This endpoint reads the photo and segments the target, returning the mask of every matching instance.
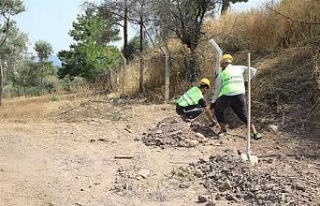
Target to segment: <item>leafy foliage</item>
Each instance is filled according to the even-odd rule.
[[[135,57],[134,56],[139,54],[140,52],[140,36],[136,36],[130,40],[128,44],[128,55],[127,60],[131,60]],[[149,47],[149,42],[145,40],[143,42],[143,48],[145,48],[145,49]]]
[[[12,83],[14,84],[16,80],[16,73],[17,71],[15,69],[17,62],[21,60],[23,56],[27,49],[26,45],[28,40],[27,35],[26,33],[20,32],[15,22],[12,22],[10,28],[8,32],[8,36],[6,40],[2,45],[0,48],[0,57],[2,61],[3,70],[5,79],[7,83]]]
[[[37,53],[37,57],[38,56],[40,62],[44,62],[43,61],[48,59],[49,55],[51,55],[53,53],[53,49],[50,43],[46,41],[42,40],[40,40],[35,43],[34,49]]]
[[[118,40],[118,30],[114,30],[111,22],[106,21],[100,16],[95,8],[89,7],[85,12],[85,14],[79,15],[78,14],[77,21],[73,23],[73,29],[69,33],[77,43],[71,45],[69,51],[59,51],[58,56],[62,62],[62,68],[57,74],[62,78],[68,75],[72,78],[76,76],[80,76],[85,78],[90,81],[94,81],[98,75],[111,69],[112,65],[118,61],[121,57],[120,52],[115,47],[106,45],[112,41]]]
[[[23,1],[19,0],[4,0],[0,1],[0,46],[5,43],[7,36],[8,38],[8,33],[10,29],[10,26],[12,26],[12,21],[10,18],[24,11],[25,9],[24,4],[23,6]]]

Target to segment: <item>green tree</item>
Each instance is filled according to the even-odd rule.
[[[42,40],[40,40],[35,43],[34,49],[36,52],[39,59],[40,81],[41,88],[43,88],[43,79],[47,73],[46,73],[48,68],[49,68],[51,63],[48,62],[48,60],[49,56],[53,53],[53,49],[51,45],[51,44],[46,41]]]
[[[246,2],[249,0],[200,0],[196,1],[192,0],[153,0],[153,4],[155,19],[154,23],[155,27],[160,27],[160,36],[164,39],[166,39],[173,34],[180,39],[182,43],[186,45],[190,50],[190,59],[189,63],[190,79],[192,82],[196,81],[199,75],[200,75],[200,71],[196,49],[200,42],[200,40],[204,33],[202,30],[202,26],[204,22],[206,15],[211,14],[215,14],[216,10],[220,8],[222,12],[227,11],[231,3],[242,2]]]
[[[136,35],[138,36],[133,37],[128,43],[127,53],[128,57],[127,55],[128,60],[132,60],[133,59],[135,55],[139,55],[140,53],[140,36]],[[146,48],[150,47],[149,46],[149,42],[144,39],[143,43],[143,47]]]
[[[160,26],[161,27],[160,31],[169,35],[173,33],[180,39],[182,43],[186,45],[190,50],[191,55],[190,60],[189,68],[190,74],[190,80],[193,82],[197,80],[197,78],[200,74],[200,70],[196,50],[200,40],[203,34],[202,27],[203,23],[205,19],[205,15],[209,12],[214,12],[214,10],[218,4],[216,0],[200,0],[196,1],[192,0],[157,0],[155,8],[156,8],[156,15],[157,17],[155,22],[156,26]]]
[[[20,87],[18,88],[22,87],[25,95],[27,95],[28,94],[27,89],[32,87],[37,88],[41,80],[40,79],[40,72],[38,69],[40,64],[34,61],[27,55],[25,55],[21,61],[17,64],[16,70],[17,72],[15,77],[16,81],[16,86]]]
[[[94,81],[98,75],[111,69],[112,65],[121,58],[120,51],[112,46],[107,46],[110,42],[118,40],[118,30],[114,30],[112,22],[107,21],[99,15],[97,8],[90,7],[86,9],[84,14],[78,15],[77,22],[73,22],[73,29],[69,31],[69,35],[77,42],[70,46],[70,51],[59,51],[58,56],[62,62],[62,67],[58,74],[62,78],[67,75],[71,77],[80,76],[90,81]]]
[[[27,46],[28,38],[26,33],[20,32],[15,23],[16,22],[13,22],[6,41],[5,42],[0,48],[0,59],[1,57],[3,63],[4,81],[5,84],[12,84],[14,87],[17,80],[16,79],[17,72],[16,67],[19,62],[25,54],[27,50]]]
[[[24,11],[25,9],[23,5],[23,1],[19,0],[1,0],[0,3],[0,48],[2,48],[6,41],[10,33],[11,28],[14,22],[10,19],[14,16]],[[3,61],[0,57],[0,106],[2,102],[3,90]]]
[[[128,58],[128,40],[128,28],[129,18],[132,5],[138,0],[105,0],[99,5],[97,5],[98,10],[100,14],[104,19],[108,21],[113,20],[113,26],[114,24],[117,28],[122,27],[123,31],[123,47],[122,51],[123,55],[127,60]]]

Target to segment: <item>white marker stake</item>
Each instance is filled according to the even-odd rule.
[[[250,128],[251,118],[251,81],[250,62],[250,53],[248,53],[248,88],[247,97],[248,103],[247,107],[248,111],[247,122],[247,141],[245,154],[242,154],[241,156],[242,160],[251,162],[252,163],[257,164],[258,162],[258,160],[257,156],[251,155],[251,132]]]
[[[216,75],[220,73],[220,62],[222,55],[222,51],[216,42],[212,39],[210,39],[209,43],[210,43],[212,47],[213,47],[216,54],[216,65],[215,78],[216,76]]]
[[[250,61],[250,53],[248,53],[248,89],[247,96],[248,100],[247,107],[248,111],[247,122],[248,122],[247,127],[247,143],[246,150],[248,158],[248,159],[250,158],[251,140],[251,132],[250,128],[251,118],[251,77],[250,66],[251,68]]]

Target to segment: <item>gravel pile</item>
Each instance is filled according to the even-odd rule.
[[[198,123],[193,123],[191,127],[190,124],[183,121],[179,116],[167,118],[159,122],[154,128],[150,128],[142,134],[142,141],[148,146],[155,146],[164,147],[168,145],[175,147],[194,147],[202,143],[207,142],[209,138],[214,138],[216,135],[213,130]]]
[[[214,205],[214,202],[223,200],[235,202],[247,205],[320,205],[320,181],[316,174],[308,172],[305,166],[299,165],[299,162],[287,158],[277,159],[271,159],[260,162],[257,166],[253,166],[247,163],[241,161],[238,154],[227,151],[225,155],[210,156],[208,161],[202,159],[197,162],[189,166],[195,176],[203,180],[203,186],[210,192],[211,199],[200,196],[199,201],[204,202],[209,201],[207,205]]]

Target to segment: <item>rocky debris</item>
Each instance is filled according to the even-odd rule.
[[[138,167],[135,165],[130,165],[128,166],[120,166],[117,171],[113,187],[109,188],[109,191],[116,194],[121,196],[138,197],[144,198],[149,201],[155,201],[162,202],[167,201],[173,197],[174,192],[170,191],[178,187],[178,185],[173,188],[171,182],[166,183],[164,180],[160,182],[151,178],[154,174],[150,170]],[[180,185],[180,189],[188,188],[190,184],[186,183]],[[151,187],[146,187],[149,185],[154,185]],[[176,184],[180,183],[177,180]],[[161,184],[161,186],[154,186]]]
[[[303,167],[291,159],[278,159],[272,163],[264,162],[260,162],[258,166],[253,166],[245,162],[242,162],[238,154],[228,150],[222,155],[211,155],[208,160],[201,159],[196,163],[192,163],[185,169],[192,172],[194,176],[200,179],[203,185],[214,198],[215,201],[227,201],[239,203],[247,205],[320,205],[319,188],[320,179],[316,174],[302,170]],[[207,201],[205,196],[199,196],[198,201],[202,203]]]
[[[192,125],[183,121],[179,116],[174,117],[166,118],[159,122],[157,124],[154,128],[150,128],[142,134],[142,141],[148,146],[158,146],[160,147],[165,145],[169,145],[175,147],[195,147],[202,143],[206,143],[210,137],[212,140],[216,135],[212,129],[204,126],[199,123],[192,123]]]
[[[146,178],[152,173],[148,170],[139,168],[135,166],[130,166],[124,167],[126,166],[120,166],[117,171],[115,181],[114,187],[110,189],[109,190],[120,195],[126,195],[131,194],[136,190],[134,182],[136,182],[133,180],[140,180],[144,178]]]

